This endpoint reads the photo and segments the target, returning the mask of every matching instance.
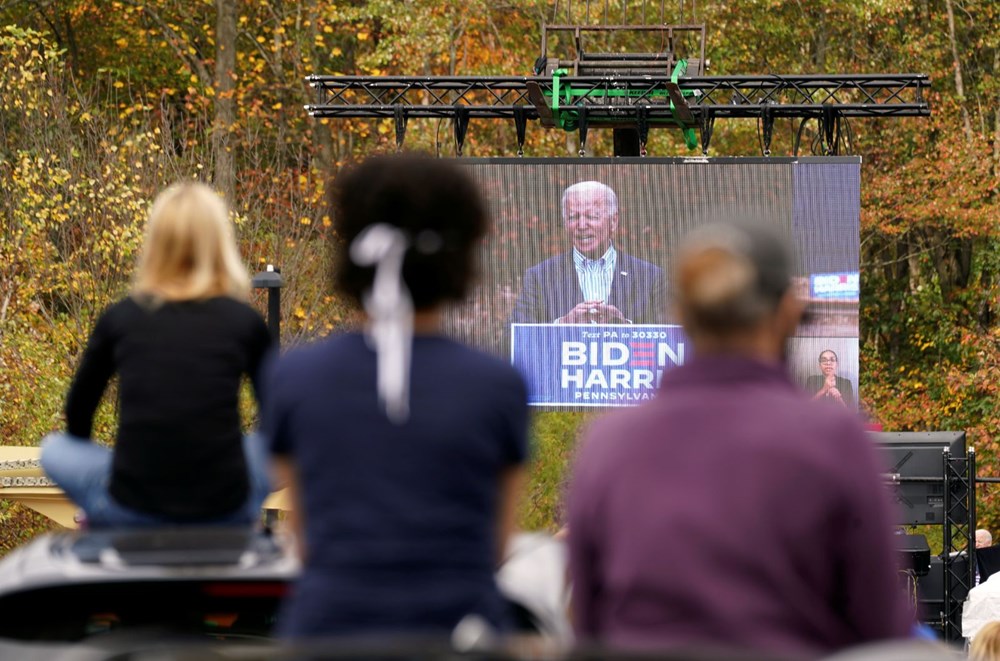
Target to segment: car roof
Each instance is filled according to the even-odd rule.
[[[298,561],[281,540],[269,534],[245,528],[192,527],[127,529],[55,532],[42,535],[10,553],[0,561],[0,597],[31,590],[71,584],[132,581],[224,580],[293,580],[301,570]]]

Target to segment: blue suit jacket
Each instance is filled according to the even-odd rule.
[[[550,323],[569,312],[573,307],[584,301],[571,251],[546,260],[528,269],[524,275],[521,290],[510,319],[511,323]],[[609,296],[607,303],[619,309],[627,319],[636,324],[666,323],[667,317],[666,300],[666,280],[663,270],[657,266],[619,251]]]

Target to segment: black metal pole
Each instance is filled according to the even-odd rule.
[[[977,527],[977,517],[976,500],[977,496],[976,457],[975,447],[969,447],[967,454],[967,469],[969,478],[968,503],[967,545],[969,549],[969,569],[967,578],[970,589],[976,585],[975,580],[977,568],[975,537],[975,531]]]
[[[252,285],[254,289],[268,289],[267,323],[269,330],[276,345],[280,344],[280,291],[283,286],[283,280],[279,269],[274,268],[273,265],[268,265],[266,271],[258,273],[252,278]]]
[[[283,285],[283,281],[280,271],[272,265],[268,264],[265,271],[257,273],[252,279],[252,288],[257,289],[267,289],[268,300],[266,321],[271,335],[276,346],[280,345],[280,292]],[[278,510],[266,508],[263,512],[263,524],[266,530],[273,530],[278,520]]]
[[[943,509],[944,513],[943,530],[943,592],[944,610],[943,637],[945,641],[953,641],[952,622],[952,606],[951,602],[952,580],[952,558],[951,554],[953,550],[950,513],[951,501],[950,452],[948,448],[944,448],[942,458],[942,473],[944,481],[943,488]]]
[[[280,287],[268,287],[268,317],[267,317],[269,328],[276,344],[280,344]]]

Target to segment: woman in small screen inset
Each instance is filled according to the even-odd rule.
[[[826,349],[820,353],[818,361],[821,375],[810,376],[806,383],[806,390],[813,395],[813,399],[818,400],[822,399],[838,403],[848,408],[853,408],[855,405],[852,385],[851,381],[836,375],[839,363],[837,354],[832,349]]]

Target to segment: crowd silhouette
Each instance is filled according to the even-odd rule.
[[[495,577],[511,544],[529,451],[527,389],[511,365],[447,337],[445,306],[463,301],[476,279],[478,245],[489,224],[487,208],[473,180],[453,164],[418,154],[372,157],[343,171],[330,188],[335,287],[364,310],[363,327],[278,355],[261,317],[246,303],[250,284],[237,252],[225,203],[204,184],[182,183],[165,190],[153,205],[132,292],[98,319],[66,400],[66,430],[50,435],[42,445],[42,466],[85,512],[90,528],[220,524],[258,525],[261,503],[271,487],[289,489],[292,505],[285,522],[303,569],[280,613],[276,634],[293,641],[349,636],[450,635],[459,629],[490,640],[523,629],[524,615],[501,593]],[[686,237],[669,276],[676,316],[695,346],[696,359],[668,374],[655,401],[592,423],[573,462],[568,493],[568,527],[558,545],[568,549],[571,617],[579,646],[628,651],[719,650],[811,659],[871,642],[911,639],[915,622],[897,585],[889,510],[874,454],[855,415],[842,407],[821,406],[793,384],[784,368],[785,347],[804,311],[791,286],[790,256],[781,239],[764,227],[721,220]],[[114,374],[119,377],[119,426],[113,451],[89,440],[94,411]],[[243,434],[238,405],[239,382],[250,378],[261,409],[259,431]],[[991,654],[986,629],[973,647],[977,659]]]

